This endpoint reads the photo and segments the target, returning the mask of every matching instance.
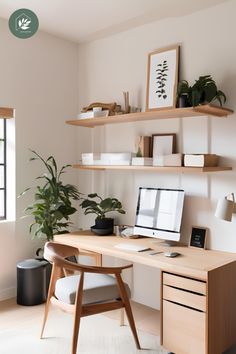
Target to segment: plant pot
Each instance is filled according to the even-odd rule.
[[[183,95],[179,97],[178,102],[178,107],[181,108],[188,107],[188,99],[187,95]]]
[[[110,218],[104,218],[102,219],[96,219],[95,221],[95,225],[91,227],[91,231],[98,235],[104,236],[105,235],[109,235],[113,233],[114,219]]]

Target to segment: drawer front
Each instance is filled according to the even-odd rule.
[[[163,272],[163,284],[171,286],[190,291],[205,295],[206,295],[206,283],[200,281],[187,278]]]
[[[205,313],[189,309],[180,305],[174,304],[163,299],[163,346],[170,351],[179,354],[206,354],[205,344],[206,340],[205,327],[206,314]]]
[[[184,291],[179,289],[173,288],[169,286],[164,285],[163,288],[163,299],[175,302],[176,303],[182,304],[204,312],[206,311],[206,297],[203,295],[194,294],[189,292]]]

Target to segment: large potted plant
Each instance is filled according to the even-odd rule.
[[[206,104],[210,103],[215,100],[219,102],[221,107],[226,101],[226,97],[223,91],[219,90],[218,89],[215,82],[209,74],[204,76],[200,76],[198,80],[195,80],[194,86],[190,86],[186,80],[179,81],[177,89],[177,96],[179,104],[179,107],[188,106],[197,106],[201,104]]]
[[[33,151],[31,152],[35,155],[29,161],[40,160],[47,172],[35,178],[43,183],[40,185],[36,186],[36,191],[34,195],[34,202],[25,209],[25,214],[33,216],[34,220],[29,229],[34,237],[45,237],[48,241],[53,240],[53,236],[56,234],[61,234],[69,232],[69,226],[71,225],[70,216],[78,210],[72,205],[73,200],[78,200],[81,198],[81,194],[76,187],[70,184],[64,184],[61,180],[62,175],[70,165],[66,165],[58,169],[57,164],[53,156],[48,157],[47,159],[43,159],[37,152]],[[28,188],[20,195],[23,195],[32,188]]]
[[[118,199],[109,197],[104,199],[97,194],[98,193],[89,194],[82,202],[81,205],[82,209],[85,209],[84,212],[85,215],[92,214],[96,214],[95,225],[91,227],[91,231],[98,235],[107,235],[113,233],[114,219],[106,217],[106,214],[110,212],[117,212],[121,214],[125,214],[125,212],[122,208],[122,204]]]

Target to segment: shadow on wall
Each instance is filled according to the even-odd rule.
[[[213,214],[212,209],[212,205],[211,200],[206,197],[192,196],[185,195],[182,224],[181,241],[188,243],[191,232],[192,225],[193,226],[198,226],[207,227],[207,224],[205,225],[202,224],[202,221],[198,223],[198,219],[202,219],[202,215],[208,215],[211,211]]]

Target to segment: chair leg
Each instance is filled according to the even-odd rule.
[[[50,298],[48,298],[45,306],[44,314],[43,323],[41,331],[40,338],[41,339],[43,338],[43,334],[45,327],[45,326],[48,316],[50,304]]]
[[[84,273],[81,273],[79,287],[77,293],[75,304],[74,323],[73,335],[72,342],[72,354],[76,354],[77,349],[78,337],[79,333],[80,321],[82,309],[83,288],[84,277]]]
[[[41,331],[40,338],[41,339],[43,338],[43,334],[45,326],[48,316],[50,304],[50,300],[54,293],[55,288],[55,284],[57,280],[61,273],[61,269],[53,265],[51,279],[50,278],[50,283],[48,291],[47,300],[45,306],[44,314],[43,323]]]
[[[127,316],[130,326],[136,345],[137,349],[141,349],[141,348],[138,337],[134,320],[133,316],[132,311],[127,293],[122,279],[120,275],[121,274],[116,274],[116,277],[118,285],[120,290],[120,294],[126,311]]]
[[[122,308],[118,311],[120,311],[120,326],[124,326],[125,324],[125,315],[124,308]]]

